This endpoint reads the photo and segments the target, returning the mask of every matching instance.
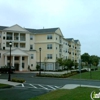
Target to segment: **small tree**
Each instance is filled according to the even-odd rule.
[[[72,66],[74,65],[74,61],[73,61],[69,59],[68,58],[67,63],[68,69],[71,71]]]
[[[63,70],[63,63],[64,65],[63,60],[63,58],[57,58],[56,61],[56,63],[58,63],[60,67],[61,65]]]
[[[37,71],[41,68],[39,67],[41,66],[37,65],[36,66]]]
[[[74,63],[75,69],[78,67],[78,63]]]

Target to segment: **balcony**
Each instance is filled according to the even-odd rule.
[[[20,43],[20,48],[25,48],[25,43]]]
[[[18,37],[14,37],[14,40],[19,40],[19,38]]]
[[[68,44],[69,48],[70,47],[72,46]]]
[[[20,41],[25,41],[25,38],[24,37],[20,37]]]
[[[59,50],[59,52],[62,52],[62,50]]]
[[[25,41],[26,39],[26,35],[24,34],[20,34],[20,41]]]
[[[14,47],[18,47],[18,43],[14,43]]]
[[[33,50],[33,47],[30,47],[30,50]]]
[[[12,36],[8,36],[7,35],[6,40],[12,40]]]

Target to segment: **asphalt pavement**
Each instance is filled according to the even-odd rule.
[[[25,83],[21,83],[11,82],[7,81],[8,77],[8,74],[4,74],[0,75],[0,83],[9,84],[14,86],[14,87],[6,89],[0,89],[0,100],[28,100],[30,98],[38,96],[49,92],[52,91],[59,89],[71,89],[75,88],[79,86],[86,87],[91,87],[100,88],[100,81],[88,80],[83,80],[63,78],[54,78],[40,77],[36,77],[35,73],[13,73],[15,74],[11,74],[11,78],[15,78],[24,79],[27,81]]]

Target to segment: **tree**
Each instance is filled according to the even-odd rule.
[[[78,64],[79,63],[74,63],[75,68],[77,68]]]
[[[67,59],[63,59],[63,67],[65,70],[65,67],[67,67]],[[67,69],[69,68],[66,68]]]
[[[37,71],[41,68],[39,67],[41,66],[37,65],[36,66]]]
[[[74,66],[74,61],[73,61],[69,59],[67,61],[68,70],[69,68],[71,71],[72,66]]]
[[[60,67],[61,65],[63,70],[65,67],[66,66],[68,67],[66,68],[71,70],[72,66],[74,66],[74,61],[70,60],[71,59],[58,58],[57,57],[56,63],[58,63]]]
[[[91,55],[91,56],[87,53],[83,53],[85,54],[81,55],[82,62],[86,62],[85,63],[88,67],[88,64],[93,64],[91,65],[97,66],[99,62],[100,57],[99,57],[95,55]]]
[[[95,55],[91,55],[90,58],[91,65],[92,64],[95,66],[97,66],[99,62],[99,57]]]
[[[86,63],[90,64],[90,55],[87,53],[83,53],[85,54],[81,55],[82,62],[88,62]]]

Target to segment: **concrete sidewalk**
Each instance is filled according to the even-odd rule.
[[[78,87],[85,87],[96,88],[100,88],[100,86],[87,85],[74,84],[67,84],[60,89],[74,89]]]
[[[12,82],[11,82],[5,79],[0,79],[0,83],[5,84],[11,85],[14,86],[21,84],[22,83]]]

